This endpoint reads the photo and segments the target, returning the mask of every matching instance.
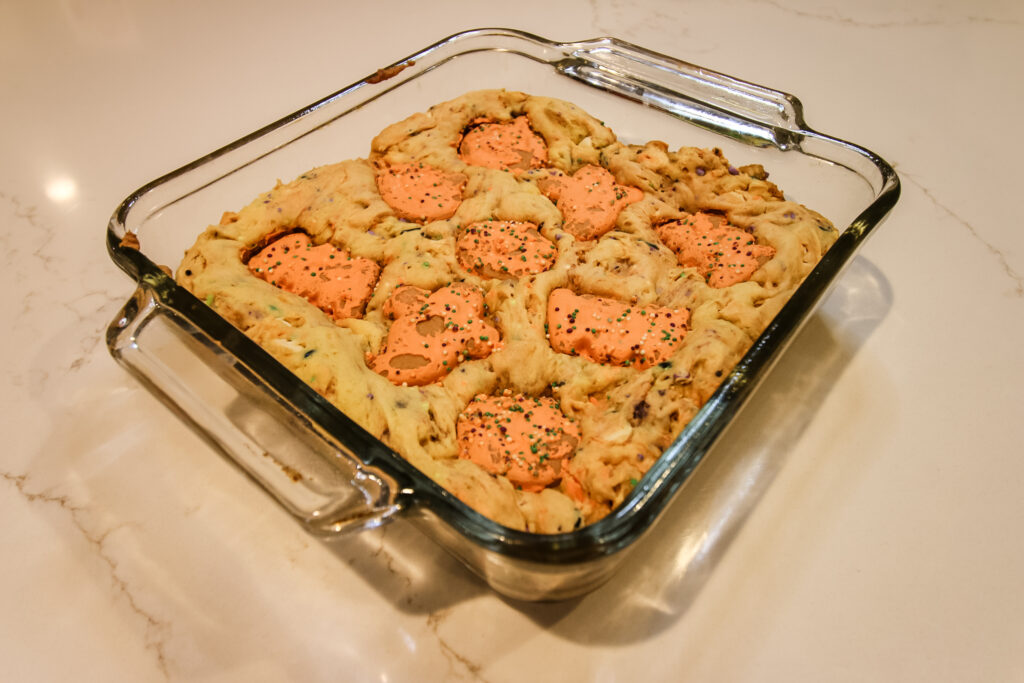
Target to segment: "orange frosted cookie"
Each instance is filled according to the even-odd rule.
[[[620,212],[629,204],[643,199],[644,193],[636,188],[617,184],[613,175],[601,166],[588,165],[581,168],[571,176],[554,176],[539,182],[540,190],[554,202],[563,215],[566,230],[582,241],[596,239],[610,230],[614,226]]]
[[[643,306],[626,304],[617,300],[587,295],[578,295],[568,289],[555,289],[549,296],[547,308],[548,336],[553,349],[561,353],[583,356],[594,362],[636,367],[642,369],[666,360],[680,343],[685,335],[689,314],[686,309],[672,309],[651,305]]]
[[[402,164],[388,167],[379,172],[376,179],[381,196],[399,217],[412,221],[421,221],[426,222],[450,218],[458,208],[462,200],[462,190],[467,180],[462,174],[445,171],[425,163],[415,164]]]
[[[555,399],[545,397],[480,395],[476,397],[459,417],[456,426],[460,457],[473,461],[492,474],[503,475],[516,487],[525,491],[539,491],[557,482],[561,477],[563,460],[572,455],[580,441],[580,431],[576,424],[562,413]]]
[[[471,358],[477,359],[486,357],[498,347],[500,340],[498,331],[483,320],[483,294],[479,289],[462,283],[454,283],[432,293],[417,287],[407,285],[397,288],[383,308],[384,314],[394,319],[381,352],[375,356],[369,355],[367,361],[369,366],[395,384],[418,386],[431,383],[447,375],[459,362]]]
[[[484,277],[493,278],[517,277],[544,272],[554,263],[556,248],[551,241],[540,235],[535,224],[526,222],[488,220],[471,224],[463,231],[456,242],[457,258],[462,267]]]
[[[544,140],[531,130],[526,116],[518,116],[507,122],[493,122],[485,119],[474,121],[464,135],[459,145],[459,157],[467,164],[499,170],[509,170],[517,174],[527,170],[543,167],[548,162],[547,150]]]
[[[249,270],[262,279],[285,290],[303,297],[337,320],[359,316],[374,288],[381,269],[373,260],[352,257],[347,253],[328,244],[315,245],[306,233],[296,232],[277,239],[251,257],[248,263]]]
[[[740,229],[729,225],[722,218],[699,212],[682,219],[657,226],[658,235],[665,244],[676,253],[678,262],[681,266],[697,268],[710,285],[717,288],[722,288],[748,280],[755,271],[775,255],[773,247],[757,244],[753,236]]]

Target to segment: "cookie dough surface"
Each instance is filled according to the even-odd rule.
[[[566,532],[599,519],[616,507],[700,408],[838,236],[821,215],[784,197],[759,166],[733,168],[720,151],[687,147],[672,151],[665,143],[624,144],[598,120],[569,102],[494,89],[472,92],[387,127],[371,142],[368,157],[320,167],[275,187],[207,229],[186,253],[176,278],[337,407],[471,507],[507,527],[539,533]],[[275,284],[275,243],[284,237],[308,250],[327,244],[308,272],[291,267],[296,286]],[[337,303],[325,308],[318,282],[331,280]],[[350,264],[359,264],[359,279],[338,284]],[[579,329],[551,329],[551,325],[573,325],[589,316],[596,321]],[[707,245],[718,238],[733,240],[720,254]],[[583,311],[551,310],[561,300]],[[507,413],[536,405],[530,415]]]

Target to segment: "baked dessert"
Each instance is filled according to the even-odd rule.
[[[470,93],[388,126],[371,141],[368,157],[320,167],[278,185],[202,233],[177,270],[177,279],[368,431],[475,510],[508,527],[539,533],[564,533],[600,519],[616,507],[700,408],[838,236],[826,218],[784,196],[759,165],[733,167],[719,149],[621,143],[605,124],[568,101],[491,89]]]

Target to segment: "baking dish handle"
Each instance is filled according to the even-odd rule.
[[[570,57],[554,65],[561,72],[576,79],[675,115],[701,126],[757,146],[774,146],[784,149],[798,146],[807,129],[800,101],[794,96],[737,79],[612,38],[562,45]]]
[[[142,283],[108,328],[107,343],[115,359],[254,479],[313,534],[327,536],[376,527],[396,516],[406,505],[393,478],[359,461],[349,450],[313,427],[276,392],[259,380],[159,296],[152,284]]]

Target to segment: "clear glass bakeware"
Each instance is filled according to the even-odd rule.
[[[810,130],[797,98],[607,37],[563,44],[509,29],[479,29],[453,35],[147,185],[125,198],[108,223],[107,243],[112,259],[136,281],[137,289],[107,330],[110,353],[192,426],[239,465],[311,533],[326,537],[371,528],[402,515],[455,555],[499,593],[518,599],[553,600],[581,595],[604,582],[663,511],[869,235],[897,203],[900,182],[890,165],[865,148]],[[570,100],[604,121],[626,143],[663,139],[672,149],[682,146],[720,147],[734,165],[761,163],[790,198],[827,215],[843,232],[834,245],[703,408],[617,510],[601,521],[568,534],[544,535],[510,530],[474,512],[344,415],[174,280],[169,274],[198,235],[225,211],[240,209],[280,179],[288,180],[315,166],[368,155],[370,141],[385,125],[471,90],[501,88]]]

